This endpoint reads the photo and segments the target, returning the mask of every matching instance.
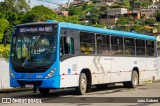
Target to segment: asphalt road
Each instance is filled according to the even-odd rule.
[[[79,106],[83,105],[87,106],[88,105],[92,105],[97,106],[102,105],[106,106],[108,104],[109,106],[112,105],[116,106],[119,105],[124,106],[122,105],[129,106],[133,105],[142,106],[160,106],[160,82],[155,82],[153,83],[148,83],[141,85],[139,85],[136,89],[132,89],[124,88],[121,84],[115,85],[110,86],[106,88],[98,88],[93,86],[92,91],[93,92],[88,93],[85,95],[77,95],[77,92],[76,94],[75,89],[69,89],[53,90],[47,95],[41,95],[39,92],[35,93],[31,92],[33,91],[22,92],[12,93],[0,94],[0,100],[2,106],[8,106],[12,105],[15,106],[20,105],[20,106],[24,105],[27,106],[30,105],[26,103],[30,102],[29,103],[33,102],[38,103],[40,104],[33,104],[31,105],[38,106],[36,105],[47,106],[53,106],[53,104],[57,106],[62,106],[66,105],[71,106],[69,105],[75,106]],[[5,98],[11,99],[12,104],[8,103],[7,104],[2,103],[2,100],[1,98]],[[26,104],[21,104],[22,102]],[[4,103],[6,99],[3,101]],[[40,103],[41,101],[42,103],[41,105]]]

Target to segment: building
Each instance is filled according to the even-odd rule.
[[[104,16],[99,19],[99,23],[102,24],[106,24],[108,26],[112,26],[116,25],[116,23],[119,17],[112,17],[114,18],[109,17],[109,18],[104,15]],[[127,17],[131,16],[135,18],[136,19],[140,19],[140,14],[138,13],[127,13],[123,14],[123,17]]]
[[[115,26],[118,19],[119,18],[103,18],[99,19],[99,24],[106,24],[106,26]]]
[[[110,6],[117,2],[123,2],[125,0],[101,0],[100,4],[101,3],[106,4]]]
[[[153,3],[159,2],[160,0],[152,0]]]
[[[126,17],[130,17],[131,16],[136,19],[140,19],[140,13],[127,13],[122,16]]]
[[[156,11],[155,9],[141,9],[140,13],[141,15],[141,17],[145,17],[148,18],[153,17]]]
[[[125,0],[101,0],[104,2],[123,2]]]
[[[64,10],[62,11],[56,10],[58,11],[54,11],[59,15],[66,16],[68,16],[69,12]]]
[[[159,0],[141,0],[141,2],[147,1],[149,2],[156,3],[154,2],[159,2]]]
[[[158,5],[159,3],[155,4],[153,4],[149,6],[148,5],[148,9],[160,10],[160,5]]]
[[[89,0],[75,0],[72,2],[70,2],[70,6],[80,6],[85,2],[87,2],[87,4],[91,4],[93,2]]]
[[[110,8],[112,9],[108,9],[107,12],[107,17],[109,18],[113,18],[117,17],[117,18],[122,16],[127,13],[127,9],[125,8]]]

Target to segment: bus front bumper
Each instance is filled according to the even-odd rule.
[[[10,78],[10,86],[13,87],[30,87],[28,86],[29,84],[31,88],[32,87],[39,88],[60,88],[60,76],[55,76],[49,79],[20,79]]]

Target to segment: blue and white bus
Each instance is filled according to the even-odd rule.
[[[75,88],[82,95],[91,90],[91,85],[104,85],[110,83],[115,83],[122,82],[125,87],[130,87],[135,88],[142,81],[151,80],[158,75],[158,66],[156,44],[156,38],[154,37],[136,33],[119,31],[87,26],[63,22],[39,22],[35,23],[22,24],[15,26],[13,33],[11,49],[10,60],[10,87],[28,87],[39,88],[40,94],[47,94],[50,89],[71,88]]]

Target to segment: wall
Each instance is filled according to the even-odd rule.
[[[114,18],[108,18],[110,19],[104,18],[105,19],[101,18],[103,19],[99,19],[99,23],[101,24],[105,24],[109,26],[116,25],[116,19]]]
[[[10,88],[9,77],[9,64],[5,59],[1,58],[0,59],[0,89],[6,89]]]

